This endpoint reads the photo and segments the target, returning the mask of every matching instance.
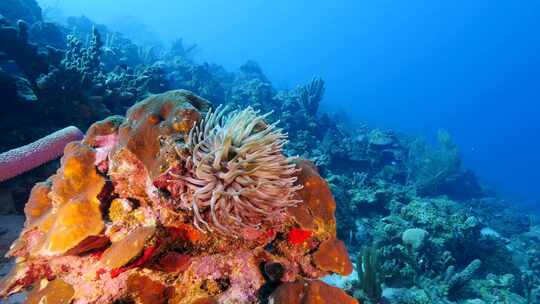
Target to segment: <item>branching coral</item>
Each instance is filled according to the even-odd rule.
[[[421,195],[436,193],[438,188],[447,180],[452,176],[460,172],[461,168],[461,158],[457,147],[450,135],[447,131],[439,130],[437,139],[439,148],[435,150],[431,149],[422,139],[418,139],[410,143],[408,161],[407,159],[409,170],[407,178],[407,183],[414,186]]]
[[[300,99],[304,108],[310,115],[314,116],[317,112],[325,91],[325,84],[323,79],[319,77],[314,77],[310,83],[300,88],[299,87]]]
[[[378,269],[378,255],[376,247],[365,247],[362,251],[358,256],[358,277],[361,289],[369,299],[377,300],[377,301],[381,298],[382,291],[379,278]]]
[[[449,298],[455,300],[461,288],[465,286],[473,277],[477,273],[480,268],[482,264],[481,260],[475,259],[464,269],[460,273],[455,273],[455,268],[451,265],[447,270],[446,275],[446,279],[448,286],[448,294]]]
[[[184,183],[187,190],[180,195],[181,206],[191,209],[194,215],[194,225],[201,230],[237,235],[241,234],[242,229],[260,229],[262,224],[271,225],[283,218],[285,208],[295,205],[298,201],[293,198],[294,194],[300,187],[295,184],[297,178],[293,176],[297,170],[287,157],[283,156],[282,149],[287,141],[285,134],[273,124],[266,124],[264,120],[269,114],[261,115],[251,108],[226,114],[226,108],[219,108],[214,112],[209,112],[203,120],[191,130],[187,143],[188,153],[180,152],[185,161],[184,168],[180,174],[170,173]]]

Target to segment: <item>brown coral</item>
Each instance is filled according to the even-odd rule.
[[[32,234],[35,238],[30,242],[17,241],[9,253],[15,255],[21,247],[27,246],[27,251],[33,254],[50,255],[62,254],[73,248],[89,237],[97,235],[103,230],[104,226],[100,209],[100,203],[97,197],[104,184],[104,179],[97,172],[94,165],[95,150],[79,143],[70,143],[66,148],[61,162],[62,166],[55,175],[51,177],[49,182],[37,184],[34,188],[25,210],[27,217],[26,226],[22,234]]]
[[[114,269],[125,265],[135,257],[140,254],[145,246],[147,240],[155,234],[155,227],[139,227],[133,231],[127,236],[121,240],[115,242],[105,251],[101,257],[101,260],[104,265],[110,269]]]
[[[286,283],[277,288],[277,289],[270,297],[271,303],[276,304],[358,304],[358,302],[353,298],[340,289],[329,285],[318,280],[312,281],[301,280],[293,283]]]
[[[53,304],[69,304],[72,300],[74,296],[75,292],[72,286],[62,280],[58,279],[47,283],[43,288],[36,287],[27,297],[26,304],[38,304],[42,303]]]
[[[127,111],[126,120],[120,127],[118,133],[118,144],[114,150],[126,149],[133,153],[138,160],[140,160],[148,171],[151,177],[155,177],[167,168],[167,164],[164,162],[167,156],[163,154],[161,141],[168,136],[172,136],[176,139],[185,137],[193,125],[200,117],[200,113],[206,113],[210,108],[211,103],[201,98],[186,90],[178,90],[152,96],[136,104]]]
[[[303,188],[298,193],[299,197],[304,203],[294,207],[289,208],[288,212],[293,216],[296,221],[302,228],[314,231],[316,234],[326,236],[335,236],[336,231],[335,208],[335,202],[327,183],[319,174],[313,163],[305,160],[297,160],[297,166],[301,169],[298,176],[299,183],[303,184]]]
[[[29,227],[34,226],[39,219],[41,217],[50,210],[51,206],[51,200],[48,196],[51,189],[51,182],[39,182],[32,188],[28,202],[26,204],[24,209],[26,217],[26,226]]]
[[[343,241],[332,238],[325,241],[320,245],[318,249],[313,255],[314,263],[322,270],[333,272],[343,275],[347,275],[351,274],[353,270],[353,266],[348,256],[347,250]]]
[[[55,219],[50,224],[41,225],[41,229],[48,230],[46,239],[40,253],[48,255],[61,254],[74,247],[88,237],[97,235],[103,230],[104,226],[100,209],[100,203],[97,197],[104,185],[104,180],[96,171],[94,164],[95,151],[81,144],[73,143],[66,147],[61,167],[58,172],[52,179],[52,187],[49,196],[52,200],[53,204],[50,217]]]
[[[127,284],[127,289],[130,294],[135,298],[135,302],[141,304],[160,304],[167,303],[168,293],[167,287],[163,284],[155,281],[146,276],[138,274],[134,274],[128,277]]]

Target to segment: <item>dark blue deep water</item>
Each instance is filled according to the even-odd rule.
[[[327,81],[327,91],[321,107],[328,111],[346,111],[352,121],[366,121],[372,126],[393,129],[434,140],[437,129],[448,129],[460,147],[466,166],[476,171],[480,178],[498,190],[527,202],[532,209],[540,201],[540,127],[538,123],[540,104],[540,2],[531,0],[515,1],[466,0],[448,1],[358,1],[354,0],[326,1],[285,0],[265,1],[184,0],[180,1],[156,0],[152,1],[138,0],[84,0],[78,1],[42,0],[41,5],[59,8],[66,15],[86,15],[93,20],[124,31],[141,40],[150,38],[135,27],[141,23],[161,41],[168,42],[178,37],[201,46],[196,59],[219,63],[233,71],[248,59],[256,60],[278,88],[292,88],[318,74]]]

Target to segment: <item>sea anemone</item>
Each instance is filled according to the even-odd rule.
[[[215,231],[224,235],[240,236],[245,229],[267,229],[283,220],[286,208],[298,204],[293,194],[302,187],[296,184],[296,166],[283,153],[282,148],[287,142],[287,135],[274,124],[268,124],[263,120],[272,113],[261,115],[250,107],[244,110],[227,113],[227,109],[219,107],[215,112],[210,111],[191,129],[186,144],[187,153],[184,157],[183,169],[180,174],[170,174],[185,183],[186,189],[180,196],[180,205],[192,210],[194,226],[203,231]]]

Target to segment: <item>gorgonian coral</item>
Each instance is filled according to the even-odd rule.
[[[218,108],[215,112],[209,111],[204,119],[194,126],[190,132],[186,145],[187,153],[180,153],[184,161],[183,170],[170,174],[181,181],[186,188],[180,195],[180,205],[193,211],[194,225],[199,229],[205,231],[216,231],[222,234],[237,236],[247,229],[269,228],[274,224],[282,221],[285,209],[298,203],[293,194],[302,186],[295,185],[297,169],[290,159],[283,155],[282,149],[287,141],[287,136],[275,124],[267,124],[264,120],[270,113],[262,115],[250,107],[241,111],[234,111],[227,114],[226,108]]]

